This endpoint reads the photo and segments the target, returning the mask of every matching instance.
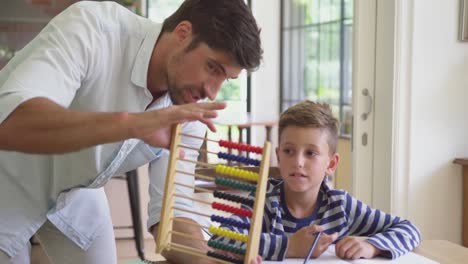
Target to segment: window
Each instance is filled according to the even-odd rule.
[[[281,0],[281,87],[280,106],[281,112],[296,103],[306,99],[330,104],[336,116],[340,120],[341,126],[340,135],[351,135],[352,123],[352,110],[351,105],[352,93],[351,82],[353,6],[353,0]]]
[[[217,101],[223,101],[227,102],[227,109],[220,112],[220,118],[227,120],[233,120],[235,117],[245,113],[249,110],[248,105],[249,100],[248,93],[248,85],[249,81],[246,72],[242,71],[238,78],[225,81],[220,90],[216,98]],[[148,12],[148,17],[152,20],[161,23],[170,15],[182,4],[183,0],[148,0],[147,4]],[[224,126],[217,126],[217,133],[208,132],[208,136],[210,139],[217,140],[222,139],[227,140],[228,134],[228,127]],[[218,145],[212,142],[208,142],[208,149],[215,151],[219,151]],[[238,130],[232,130],[232,140],[237,141],[239,134]],[[214,155],[208,155],[209,163],[216,163],[218,158],[212,157]],[[248,140],[244,138],[244,143]]]
[[[148,18],[159,23],[162,23],[166,17],[170,15],[182,4],[183,0],[148,0]]]

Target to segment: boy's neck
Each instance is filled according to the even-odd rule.
[[[286,188],[284,189],[285,195],[286,204],[290,212],[294,217],[299,218],[303,218],[307,217],[311,215],[315,209],[317,205],[317,198],[320,187],[315,190],[311,190],[304,192],[294,192]]]

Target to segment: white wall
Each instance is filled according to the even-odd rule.
[[[263,57],[263,61],[258,71],[252,74],[252,110],[252,117],[256,120],[266,121],[277,120],[279,113],[279,102],[280,76],[279,72],[280,52],[280,0],[253,0],[252,5],[253,12],[261,31],[261,39],[264,52]],[[265,138],[265,128],[259,127],[252,130],[252,145],[263,145]],[[276,142],[277,136],[275,128],[272,137],[272,141]],[[276,146],[275,142],[272,146]]]
[[[412,72],[410,79],[410,115],[409,156],[408,217],[420,227],[424,239],[445,239],[460,243],[461,239],[462,213],[462,179],[460,166],[451,163],[456,157],[468,157],[468,43],[457,42],[459,0],[415,0],[413,8],[413,29],[410,65]]]

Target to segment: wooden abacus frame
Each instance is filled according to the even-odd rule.
[[[172,243],[174,212],[174,203],[176,176],[176,165],[179,155],[179,151],[181,139],[181,124],[174,126],[171,138],[170,154],[166,180],[165,185],[165,190],[162,207],[160,223],[158,229],[157,245],[156,252],[160,253],[166,250],[173,250],[193,255],[199,257],[206,258],[217,261],[221,263],[232,263],[220,259],[211,257],[206,255],[202,252],[183,245]],[[256,185],[256,190],[248,239],[246,253],[244,259],[244,264],[249,263],[257,257],[259,248],[260,238],[262,227],[262,222],[268,176],[271,146],[271,142],[265,142],[262,153],[262,159],[260,165],[259,176]],[[192,174],[196,179],[199,175]]]

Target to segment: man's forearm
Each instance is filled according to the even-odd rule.
[[[181,233],[190,234],[190,236],[195,237],[195,239],[189,239],[189,238],[176,235],[172,235],[172,242],[188,246],[199,250],[205,252],[209,249],[208,248],[207,243],[199,239],[204,239],[201,228],[193,225],[181,223],[174,220],[173,230]],[[197,258],[191,255],[173,251],[165,251],[161,254],[172,263],[211,263],[211,262],[201,258]],[[158,232],[158,225],[154,225],[152,232],[156,240]],[[185,218],[179,218],[187,221],[196,222],[191,219]]]
[[[224,103],[214,102],[194,103],[182,105],[176,105],[160,109],[136,113],[118,112],[83,112],[69,110],[45,98],[34,98],[19,105],[0,125],[0,150],[7,150],[43,154],[57,154],[75,151],[92,146],[119,141],[130,138],[140,139],[150,145],[165,148],[170,146],[171,125],[198,120],[215,131],[211,118],[217,117],[217,111],[226,108]]]
[[[33,98],[18,106],[9,117],[0,124],[0,149],[31,153],[52,154],[69,152],[78,150],[96,145],[119,141],[130,137],[128,129],[125,128],[126,123],[127,113],[111,113],[89,112],[81,112],[68,110],[45,98]]]

